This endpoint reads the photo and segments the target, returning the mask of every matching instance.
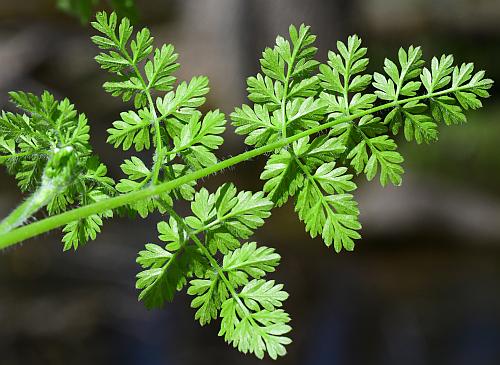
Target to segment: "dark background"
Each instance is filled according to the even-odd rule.
[[[500,148],[500,106],[495,88],[484,109],[469,115],[469,125],[442,128],[440,142],[429,146],[410,145],[399,139],[407,170],[402,188],[383,188],[360,177],[356,195],[362,212],[363,235],[354,252],[336,254],[321,242],[308,237],[290,205],[275,210],[264,228],[257,232],[256,241],[276,248],[284,259],[273,278],[283,283],[291,295],[285,306],[293,318],[293,343],[279,364],[440,364],[500,364]],[[187,295],[183,293],[163,310],[147,311],[135,296],[136,252],[156,237],[156,224],[162,217],[152,216],[145,220],[115,219],[106,223],[98,239],[75,252],[62,253],[61,232],[50,233],[0,253],[0,364],[268,364],[238,353],[217,336],[217,323],[201,328],[194,320]],[[398,46],[423,45],[425,59],[452,52],[457,62],[474,61],[478,69],[486,69],[490,78],[500,81],[500,2],[492,0],[369,0],[365,1],[235,0],[138,0],[138,22],[151,28],[157,43],[175,43],[182,66],[178,74],[181,80],[200,74],[209,75],[212,85],[207,108],[219,108],[228,113],[245,101],[245,78],[257,72],[260,51],[273,44],[276,34],[285,34],[289,24],[309,23],[318,36],[319,58],[324,61],[328,49],[335,48],[335,41],[357,32],[369,49],[372,70],[380,70],[384,57],[396,57]],[[38,93],[47,88],[59,97],[68,96],[91,121],[93,144],[115,179],[121,177],[119,166],[125,155],[105,144],[107,128],[127,106],[104,92],[100,85],[109,77],[92,59],[98,50],[89,42],[90,28],[78,20],[57,10],[51,0],[0,0],[0,108],[9,108],[7,91],[20,89]],[[259,190],[263,184],[257,180],[265,160],[256,159],[204,181],[210,189],[225,181],[233,181],[241,189]],[[6,215],[21,198],[13,178],[0,171],[0,215]],[[242,139],[228,131],[220,156],[239,153],[245,148]]]

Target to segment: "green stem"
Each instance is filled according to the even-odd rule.
[[[3,163],[9,159],[14,158],[25,157],[37,153],[35,152],[29,151],[31,152],[23,152],[15,153],[10,155],[6,155],[0,156],[0,164]]]
[[[463,86],[391,102],[348,116],[336,119],[276,142],[254,149],[245,152],[233,157],[221,161],[215,165],[198,170],[180,177],[176,179],[159,184],[150,186],[139,191],[136,191],[113,197],[81,207],[20,227],[0,236],[0,249],[5,248],[82,218],[108,210],[113,209],[170,191],[182,185],[208,176],[227,168],[261,155],[274,151],[292,143],[298,139],[312,135],[332,127],[337,124],[346,122],[409,102],[421,100],[471,88],[468,84]]]
[[[292,151],[292,156],[293,154],[294,159],[299,167],[303,172],[306,176],[306,177],[311,183],[318,192],[323,196],[323,193],[317,182],[314,178],[314,177],[306,167],[300,160],[296,154]],[[321,199],[321,203],[325,209],[332,213],[332,217],[334,214],[329,204],[324,200],[326,199]]]
[[[249,211],[248,209],[244,209],[244,210],[235,211],[231,211],[231,212],[219,218],[218,218],[202,227],[192,232],[195,234],[198,234],[204,231],[210,230],[212,228],[216,226],[225,222],[233,217],[240,215],[242,215]]]
[[[403,68],[402,67],[401,73],[399,77],[399,81],[398,81],[395,95],[396,101],[399,97],[399,93],[400,94],[403,83],[410,66],[411,66],[412,62],[408,62],[407,66]]]
[[[42,208],[46,206],[59,192],[59,187],[55,184],[49,182],[49,183],[42,184],[40,188],[36,190],[34,194],[21,204],[4,219],[0,223],[0,235],[3,235],[12,230],[20,226]]]
[[[156,145],[156,149],[155,153],[156,159],[153,165],[152,183],[155,184],[158,182],[159,173],[163,162],[163,147],[161,138],[160,125],[160,121],[157,115],[156,110],[151,94],[150,90],[152,79],[150,83],[146,83],[146,82],[137,65],[137,61],[131,57],[129,53],[125,47],[117,47],[120,51],[134,71],[137,77],[140,81],[143,88],[142,92],[143,91],[146,95],[153,120],[155,131]],[[121,44],[115,35],[113,39],[117,46]]]
[[[288,92],[290,80],[295,61],[296,58],[302,44],[304,36],[302,36],[294,50],[291,56],[290,62],[287,68],[287,73],[284,82],[284,86],[283,95],[281,103],[282,133],[282,139],[286,139],[286,133],[287,123],[285,122],[286,118],[286,103],[288,96]]]
[[[345,111],[346,111],[346,115],[350,115],[349,95],[348,91],[349,83],[351,75],[350,76],[351,61],[349,58],[346,62],[346,72],[344,78],[343,94]]]
[[[150,93],[148,88],[147,92],[147,96],[150,107],[150,112],[152,113],[155,130],[156,144],[156,150],[155,154],[156,158],[153,166],[153,170],[152,183],[157,184],[161,167],[163,163],[164,154],[163,153],[163,142],[161,138],[161,134],[160,125],[157,115],[155,107]]]

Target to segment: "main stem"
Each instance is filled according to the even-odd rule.
[[[21,204],[4,219],[0,223],[0,237],[3,238],[3,235],[12,230],[22,225],[39,210],[47,205],[59,191],[59,189],[56,184],[46,183],[48,184],[42,184],[39,189],[25,201]]]
[[[240,154],[222,161],[212,166],[195,171],[173,180],[156,185],[152,185],[139,191],[136,191],[110,198],[68,211],[13,230],[0,236],[0,250],[13,245],[22,241],[39,235],[74,221],[108,210],[113,209],[170,191],[182,185],[208,176],[227,168],[253,158],[281,148],[305,137],[315,134],[338,124],[354,120],[370,114],[413,101],[427,99],[470,88],[469,84],[463,86],[387,103],[352,115],[336,119],[276,142]]]

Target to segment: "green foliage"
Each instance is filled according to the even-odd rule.
[[[137,275],[137,280],[136,287],[141,290],[138,300],[142,300],[148,308],[154,308],[161,307],[167,301],[172,301],[175,293],[183,288],[187,282],[187,279],[192,277],[196,272],[198,276],[202,276],[207,269],[207,264],[206,259],[195,246],[189,246],[187,242],[188,238],[183,230],[179,228],[174,218],[170,218],[169,222],[160,222],[158,225],[159,239],[168,244],[164,247],[153,244],[147,244],[144,250],[140,252],[137,261],[145,270],[141,272]]]
[[[225,115],[218,110],[208,112],[204,117],[196,108],[203,106],[208,89],[208,78],[202,76],[194,77],[188,82],[182,82],[175,86],[176,78],[172,73],[178,69],[177,56],[172,45],[164,45],[159,48],[153,48],[153,40],[147,28],[140,29],[133,38],[133,28],[127,18],[119,21],[116,14],[99,13],[92,25],[102,34],[92,37],[93,42],[103,51],[95,58],[102,68],[119,77],[116,81],[106,82],[103,88],[114,96],[119,96],[126,102],[133,98],[135,110],[131,110],[121,113],[120,120],[114,122],[112,128],[108,129],[108,142],[125,150],[134,149],[138,152],[155,148],[154,165],[149,169],[138,157],[133,157],[122,165],[122,170],[128,175],[128,179],[121,179],[116,188],[121,193],[129,193],[148,186],[175,179],[181,176],[216,163],[217,159],[214,153],[223,142],[221,135],[225,129]],[[157,209],[164,214],[166,206],[171,206],[174,198],[192,199],[194,194],[193,183],[186,183],[171,192],[130,204],[128,207],[143,217]],[[155,99],[154,93],[164,93]]]
[[[360,239],[360,234],[355,231],[361,229],[361,225],[358,221],[359,211],[352,195],[344,192],[354,190],[357,186],[351,181],[352,175],[345,174],[348,168],[342,167],[336,168],[333,162],[321,166],[313,173],[308,174],[303,187],[298,195],[295,207],[301,220],[305,221],[306,229],[313,237],[320,234],[328,247],[333,243],[335,249],[338,253],[342,247],[350,251],[354,248],[353,239]]]
[[[372,108],[378,96],[383,99],[378,92],[373,93],[363,93],[369,87],[373,76],[362,73],[367,69],[369,60],[365,56],[368,50],[361,46],[361,39],[355,35],[349,37],[347,43],[337,42],[337,48],[340,53],[329,52],[328,66],[321,66],[321,78],[324,91],[320,96],[329,103],[329,118],[337,118],[367,111]],[[380,181],[383,186],[389,181],[396,185],[400,184],[403,171],[401,164],[404,160],[397,151],[394,141],[386,136],[380,135],[386,133],[387,129],[381,122],[379,118],[367,113],[355,123],[341,123],[335,126],[330,130],[330,134],[342,140],[346,148],[345,160],[349,160],[352,167],[357,174],[364,172],[368,180],[373,180],[380,166]],[[374,74],[374,85],[376,88],[377,73]],[[385,60],[386,68],[389,61]],[[393,85],[393,81],[389,82]]]
[[[45,91],[40,98],[30,93],[16,92],[9,93],[12,101],[24,114],[16,114],[8,112],[2,112],[0,119],[0,127],[3,143],[1,147],[6,153],[2,158],[2,162],[6,164],[9,170],[16,175],[20,189],[24,191],[34,190],[41,181],[44,166],[51,154],[56,148],[61,149],[67,146],[73,147],[81,160],[89,157],[92,152],[88,143],[89,139],[89,128],[85,114],[78,115],[73,106],[67,99],[60,102],[56,101],[52,95]]]
[[[201,232],[205,230],[205,227],[210,226],[210,230],[207,234],[206,241],[207,246],[210,252],[214,254],[218,251],[225,254],[230,250],[239,247],[239,239],[246,239],[250,237],[255,229],[263,225],[264,219],[270,216],[270,210],[274,204],[264,197],[262,192],[252,194],[248,192],[243,192],[237,193],[236,188],[231,184],[225,184],[218,189],[215,194],[209,194],[207,190],[203,188],[196,194],[191,206],[194,216],[187,217],[185,220],[188,226],[196,232]]]
[[[11,92],[11,100],[23,113],[2,112],[0,119],[0,130],[2,134],[0,142],[0,162],[6,165],[8,171],[14,175],[22,191],[42,190],[47,192],[42,200],[38,195],[38,201],[33,202],[34,212],[45,206],[49,215],[58,214],[74,207],[88,204],[102,200],[114,195],[114,181],[106,176],[108,170],[93,153],[89,141],[90,129],[84,114],[78,114],[73,105],[66,99],[58,102],[50,93],[45,92],[39,97],[30,93]],[[102,224],[102,219],[112,217],[112,211],[106,211],[69,223],[63,230],[65,234],[63,240],[65,250],[75,248],[95,238]]]
[[[208,78],[200,75],[178,83],[174,73],[179,66],[173,45],[156,46],[147,27],[135,32],[128,19],[102,12],[91,25],[100,33],[91,39],[101,51],[95,60],[113,77],[103,85],[107,92],[123,100],[128,106],[108,128],[108,143],[129,153],[120,167],[124,175],[116,185],[107,175],[107,169],[91,151],[88,121],[68,100],[57,101],[47,92],[40,97],[20,92],[11,93],[11,99],[24,113],[3,112],[0,116],[0,160],[15,177],[22,191],[34,191],[33,196],[0,223],[0,249],[20,240],[26,232],[40,234],[53,227],[50,219],[15,229],[44,206],[50,216],[71,210],[73,214],[59,215],[57,221],[67,224],[63,229],[64,249],[77,248],[95,237],[102,230],[103,220],[117,214],[146,217],[151,213],[164,214],[168,217],[157,225],[159,243],[149,243],[139,252],[137,263],[142,267],[136,282],[140,300],[149,308],[157,308],[172,300],[177,292],[187,287],[195,319],[204,325],[220,319],[219,335],[240,351],[262,358],[267,353],[273,360],[287,352],[290,317],[282,306],[288,295],[281,284],[265,277],[276,269],[281,257],[273,249],[248,242],[272,211],[290,201],[311,237],[319,237],[336,251],[351,251],[360,237],[359,211],[354,196],[356,188],[355,175],[364,174],[369,181],[378,175],[381,185],[401,185],[404,163],[394,138],[401,130],[405,139],[420,144],[438,140],[438,126],[464,123],[466,110],[480,108],[492,84],[482,71],[474,73],[472,64],[453,65],[453,56],[433,58],[429,67],[425,67],[420,47],[400,48],[397,61],[384,60],[384,73],[367,74],[367,50],[357,35],[337,44],[337,51],[329,51],[326,65],[315,61],[315,37],[307,26],[289,27],[289,39],[279,36],[274,47],[264,49],[260,63],[262,72],[247,79],[250,105],[242,105],[230,115],[236,130],[253,149],[220,162],[216,155],[223,142],[227,119],[219,110],[200,112],[209,91]],[[264,181],[262,191],[254,193],[237,190],[233,184],[225,183],[213,193],[197,185],[196,181],[251,158],[267,154],[268,159],[260,178]],[[191,206],[191,215],[180,217],[174,207],[183,201]]]
[[[328,246],[332,244],[337,252],[343,247],[351,251],[361,226],[357,218],[359,213],[352,195],[345,193],[355,189],[334,189],[336,174],[323,173],[335,160],[350,166],[356,174],[364,173],[367,179],[372,180],[378,173],[381,185],[402,183],[403,159],[391,134],[396,135],[402,127],[406,140],[427,143],[438,140],[437,124],[444,121],[447,125],[465,122],[464,110],[481,106],[479,97],[488,97],[487,90],[493,83],[480,72],[473,76],[472,63],[454,67],[451,55],[432,60],[431,71],[423,67],[422,53],[419,47],[401,48],[398,53],[398,65],[387,58],[384,62],[384,70],[387,76],[377,73],[372,76],[364,73],[368,65],[367,49],[361,46],[361,39],[355,35],[349,37],[346,43],[337,42],[337,52],[329,51],[327,64],[312,63],[306,72],[300,70],[301,80],[286,77],[294,74],[294,62],[289,49],[296,50],[296,28],[290,27],[291,44],[279,36],[274,49],[266,48],[261,63],[263,73],[248,79],[249,99],[255,103],[253,107],[244,105],[231,115],[237,133],[246,135],[245,142],[250,145],[262,146],[301,132],[302,127],[290,128],[295,120],[291,105],[301,105],[297,119],[307,128],[313,128],[316,118],[309,119],[310,115],[319,116],[329,123],[328,135],[299,140],[290,147],[286,145],[270,156],[261,178],[265,180],[264,190],[277,206],[281,206],[291,197],[295,197],[295,208],[312,237],[320,235]],[[310,157],[308,151],[314,146],[335,146],[330,155]],[[388,110],[382,118],[372,112],[378,103],[388,101]],[[300,34],[311,41],[306,45],[311,48],[315,37],[308,38],[308,27],[301,27]],[[345,180],[353,177],[343,168],[337,171]],[[422,83],[428,95],[418,96]],[[307,92],[286,93],[299,88]],[[322,178],[323,184],[318,183],[318,170]],[[371,85],[375,92],[367,92]],[[323,190],[326,185],[331,192]],[[315,52],[309,51],[306,58]],[[300,49],[295,54],[302,55]],[[463,86],[467,91],[459,90]]]
[[[174,150],[169,154],[181,153],[186,164],[196,169],[210,166],[216,163],[217,159],[213,153],[223,142],[223,138],[219,135],[224,132],[226,120],[224,114],[217,110],[209,113],[200,121],[201,113],[194,113],[187,124],[183,125],[181,130],[177,135],[173,135],[173,139]]]
[[[337,253],[343,246],[348,250],[352,250],[354,246],[352,239],[361,238],[357,232],[361,227],[357,219],[359,213],[352,195],[343,193],[356,189],[356,185],[351,181],[352,175],[346,173],[348,168],[342,167],[336,169],[334,159],[344,151],[344,147],[336,140],[325,137],[319,137],[309,145],[307,138],[295,142],[290,151],[284,150],[270,158],[260,178],[268,180],[264,186],[264,191],[269,193],[269,197],[279,206],[283,204],[298,192],[295,204],[295,209],[306,226],[306,231],[310,233],[313,238],[320,234],[328,247],[333,243]]]
[[[195,317],[203,326],[220,316],[222,320],[219,334],[241,351],[254,353],[257,357],[262,358],[266,350],[273,359],[285,353],[284,345],[291,342],[285,335],[291,329],[287,324],[289,317],[280,307],[288,295],[280,284],[262,279],[268,272],[272,272],[279,263],[280,257],[272,248],[258,247],[255,242],[240,244],[240,240],[248,238],[269,216],[273,204],[260,193],[238,192],[233,184],[225,184],[212,194],[203,188],[195,196],[191,206],[193,215],[182,219],[173,212],[169,221],[158,223],[159,239],[166,243],[165,247],[153,244],[146,245],[146,250],[140,252],[137,261],[145,270],[137,275],[137,288],[141,290],[139,297],[149,308],[162,306],[165,301],[172,299],[176,291],[181,290],[190,278],[187,292],[194,297],[190,305],[196,310]]]
[[[290,41],[280,36],[276,39],[276,46],[272,48],[266,48],[262,55],[261,64],[263,74],[248,78],[249,99],[256,103],[254,108],[244,105],[236,110],[231,116],[238,134],[248,134],[245,142],[250,145],[261,146],[278,140],[315,126],[323,117],[326,107],[323,101],[313,97],[318,94],[319,84],[319,78],[310,75],[318,66],[319,62],[312,60],[317,50],[313,45],[316,37],[310,33],[309,27],[303,25],[298,29],[293,26],[289,27]]]
[[[239,295],[239,299],[235,297],[227,300],[223,303],[221,313],[222,320],[219,335],[224,336],[225,340],[244,353],[253,353],[261,360],[266,352],[273,359],[286,354],[285,346],[292,342],[286,335],[292,328],[287,324],[291,319],[284,310],[280,309],[282,302],[288,295],[281,290],[282,285],[274,285],[274,281],[253,280],[245,286]]]

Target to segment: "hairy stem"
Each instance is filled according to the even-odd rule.
[[[143,88],[142,92],[143,91],[146,95],[150,111],[153,118],[153,122],[155,130],[156,146],[155,156],[156,158],[152,168],[153,172],[152,177],[152,183],[155,184],[157,183],[161,166],[163,162],[163,147],[161,137],[160,125],[160,121],[157,115],[155,106],[150,91],[151,83],[146,83],[145,79],[137,66],[137,62],[129,53],[125,46],[117,47],[127,61],[137,77],[140,81]],[[115,44],[119,45],[120,43],[116,36],[113,39]]]
[[[163,162],[164,155],[163,150],[163,142],[161,137],[161,133],[160,126],[155,107],[150,93],[148,88],[147,93],[148,102],[150,106],[150,112],[152,113],[155,130],[156,143],[155,160],[153,166],[153,170],[152,183],[157,184],[159,176],[160,169]]]
[[[299,51],[305,36],[305,33],[299,40],[296,47],[295,47],[291,56],[290,62],[287,67],[287,72],[284,83],[284,87],[283,94],[281,102],[281,108],[282,130],[282,138],[286,140],[286,133],[287,123],[285,122],[286,118],[286,104],[288,96],[289,86],[293,68]]]
[[[24,223],[37,212],[48,204],[59,192],[59,187],[53,183],[49,182],[41,185],[39,189],[25,201],[0,222],[0,237],[12,230],[20,226]]]
[[[348,116],[336,119],[273,143],[248,151],[222,161],[214,165],[190,173],[173,180],[156,185],[152,185],[139,191],[136,191],[110,198],[68,211],[13,230],[0,236],[0,250],[69,223],[107,210],[113,209],[167,192],[189,182],[198,180],[245,161],[281,148],[298,140],[325,130],[337,124],[346,122],[409,102],[427,99],[434,97],[472,88],[469,84],[462,86],[391,102]]]
[[[4,163],[6,161],[10,159],[22,157],[28,156],[35,153],[36,152],[25,152],[15,153],[10,155],[6,155],[0,156],[0,163]]]

